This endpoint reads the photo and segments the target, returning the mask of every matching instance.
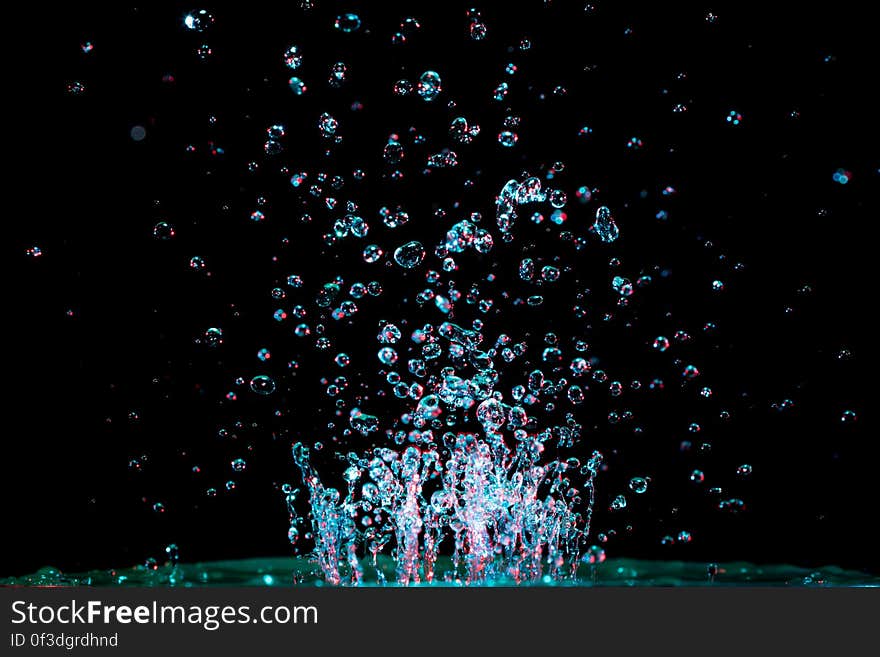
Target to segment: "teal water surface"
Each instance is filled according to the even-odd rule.
[[[625,559],[608,560],[595,566],[581,565],[576,578],[556,580],[547,577],[519,586],[624,586],[628,587],[687,586],[819,586],[880,587],[880,577],[832,566],[805,568],[782,564],[760,565],[744,562],[729,562],[710,565],[702,562],[660,561]],[[330,586],[324,581],[316,562],[301,558],[270,557],[161,566],[154,570],[143,566],[68,574],[50,566],[31,574],[0,578],[0,584],[10,586],[91,586],[114,587],[139,586]],[[390,558],[381,558],[375,567],[370,563],[364,563],[363,585],[395,585],[394,564]],[[415,586],[461,586],[465,583],[450,576],[451,563],[440,562],[434,582],[419,584]],[[492,586],[516,586],[517,582],[508,578],[494,578],[480,584]]]

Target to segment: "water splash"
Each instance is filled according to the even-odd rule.
[[[547,574],[554,578],[573,577],[589,536],[595,481],[603,456],[595,451],[586,461],[550,456],[573,444],[569,427],[541,427],[515,399],[509,405],[496,387],[498,376],[492,361],[509,338],[503,335],[487,353],[479,350],[484,335],[447,321],[438,327],[425,327],[424,331],[434,336],[430,344],[448,356],[430,360],[428,382],[412,394],[403,414],[415,428],[395,442],[411,443],[397,448],[381,447],[346,454],[345,492],[325,485],[310,461],[310,450],[302,442],[294,444],[293,455],[307,490],[316,557],[329,583],[360,583],[364,577],[360,559],[369,556],[374,564],[379,554],[389,547],[397,565],[398,583],[432,582],[441,544],[451,544],[453,571],[448,577],[459,577],[470,583],[501,577],[532,582]],[[350,424],[364,435],[378,428],[378,419],[354,410]],[[287,493],[293,536],[298,537],[304,520],[295,510],[295,495]],[[525,383],[539,393],[544,376],[536,370]],[[399,329],[386,327],[379,336],[380,342],[399,336]],[[459,423],[481,426],[481,430],[441,431]]]
[[[250,178],[240,182],[211,140],[205,158],[254,198],[241,212],[244,229],[279,238],[272,251],[270,330],[286,331],[277,343],[244,345],[236,308],[222,329],[216,317],[205,317],[195,341],[214,355],[239,347],[259,361],[235,373],[220,402],[270,404],[275,417],[293,417],[276,436],[294,435],[293,458],[304,488],[282,487],[291,519],[289,536],[299,554],[312,552],[325,579],[334,583],[367,583],[384,578],[383,557],[391,558],[398,583],[568,580],[583,566],[602,563],[615,531],[593,532],[596,487],[605,481],[609,511],[626,515],[666,483],[646,466],[621,466],[612,432],[625,428],[642,435],[651,405],[634,400],[666,390],[687,400],[684,421],[671,429],[701,436],[693,451],[709,452],[713,418],[730,419],[722,386],[702,385],[712,372],[715,319],[701,311],[679,313],[678,290],[646,291],[678,267],[661,248],[650,254],[653,237],[676,221],[671,204],[679,181],[632,192],[595,186],[597,175],[574,153],[567,162],[533,161],[531,146],[549,132],[533,118],[546,101],[563,103],[573,83],[542,89],[525,78],[531,42],[518,34],[498,78],[472,80],[482,88],[472,98],[462,93],[461,78],[438,53],[403,70],[363,69],[347,53],[322,51],[318,43],[292,45],[288,34],[272,49],[273,80],[293,103],[310,102],[303,118],[280,125],[275,107],[252,107],[264,131],[251,145],[253,161],[233,163]],[[727,298],[736,294],[738,265],[721,253],[706,271],[683,268],[709,295]],[[330,402],[326,427],[301,427],[293,377],[320,384]],[[353,45],[380,32],[358,15],[333,12],[326,28]],[[746,508],[740,491],[723,489],[710,470],[704,491],[717,510],[734,514]],[[363,105],[412,107],[361,140]],[[504,28],[470,11],[465,38],[489,47]],[[172,247],[177,233],[196,230],[176,215],[173,223],[151,221],[156,242]],[[382,307],[378,335],[365,357],[358,350],[377,326],[355,325],[370,302]],[[187,256],[192,272],[208,281],[222,260],[210,252]],[[395,48],[422,35],[417,19],[405,18],[390,39]],[[215,17],[202,10],[184,17],[187,34],[210,31]],[[674,527],[660,539],[662,545],[690,543],[693,528]],[[653,137],[619,143],[628,155],[660,148]],[[600,122],[589,128],[578,116],[578,142],[591,142],[604,130]],[[702,461],[687,466],[687,484],[701,485],[707,477]],[[299,361],[312,358],[330,370],[303,375]],[[240,428],[252,421],[236,408],[227,424]],[[856,422],[856,411],[839,409],[841,424]],[[289,273],[302,270],[319,253],[319,272]],[[499,116],[478,110],[492,98]],[[209,498],[224,492],[222,481],[207,489]],[[203,147],[177,143],[189,157]],[[305,245],[294,255],[284,251],[297,241]],[[480,157],[476,148],[492,147],[492,157]],[[421,175],[431,185],[409,185]],[[437,569],[446,554],[451,567]],[[260,463],[247,460],[250,474]]]

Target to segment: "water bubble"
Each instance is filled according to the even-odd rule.
[[[469,125],[468,121],[463,117],[456,117],[451,123],[449,129],[450,136],[456,141],[463,144],[470,144],[476,136],[480,134],[480,129],[479,125]]]
[[[613,510],[621,510],[627,507],[627,501],[624,495],[617,495],[612,501],[610,507]]]
[[[66,92],[70,95],[77,96],[82,95],[85,91],[85,86],[82,82],[78,81],[75,81],[67,83],[66,88]]]
[[[630,480],[629,485],[630,489],[634,492],[638,494],[642,494],[646,492],[648,488],[648,482],[646,478],[640,477],[635,477]]]
[[[346,13],[336,17],[334,24],[335,29],[339,30],[346,33],[350,33],[355,32],[360,29],[362,22],[359,16],[353,13]]]
[[[362,256],[365,262],[370,263],[378,262],[384,254],[384,252],[378,245],[372,244],[366,247],[363,251]]]
[[[419,79],[417,90],[419,96],[424,100],[429,102],[435,100],[442,90],[442,83],[440,75],[436,72],[430,70],[423,72]]]
[[[205,9],[201,9],[192,11],[186,14],[183,19],[184,26],[189,30],[196,32],[203,32],[213,25],[215,21],[214,16]]]
[[[401,79],[396,81],[393,87],[393,92],[395,95],[403,97],[409,95],[413,91],[414,87],[411,81],[405,79]]]
[[[506,420],[506,414],[500,402],[493,397],[482,402],[477,409],[477,418],[487,432],[494,432],[504,424]]]
[[[325,112],[319,117],[318,126],[322,136],[325,138],[329,138],[335,135],[339,125],[337,120],[328,113]]]
[[[514,199],[517,204],[524,204],[545,201],[547,197],[546,193],[542,191],[540,179],[536,177],[528,177],[516,187]]]
[[[292,92],[296,95],[303,95],[307,90],[307,85],[298,77],[294,76],[289,78],[288,85]]]
[[[541,279],[546,282],[550,283],[555,282],[559,279],[561,274],[559,268],[551,265],[547,265],[542,268],[541,273]]]
[[[425,257],[426,252],[422,244],[417,241],[411,241],[397,248],[393,255],[394,260],[397,264],[406,269],[411,269],[416,267],[421,264]]]
[[[361,435],[366,436],[379,430],[379,422],[378,418],[372,415],[364,413],[357,409],[353,409],[350,414],[349,421],[351,427]]]
[[[393,348],[389,347],[384,347],[378,351],[378,357],[381,362],[386,365],[392,365],[397,362],[398,358],[397,352]]]
[[[700,373],[697,367],[689,363],[684,369],[682,373],[682,376],[687,379],[693,379],[699,376]]]
[[[851,179],[853,174],[845,169],[839,168],[833,173],[832,177],[833,181],[838,183],[842,185],[846,185]]]
[[[292,45],[283,53],[283,60],[285,65],[291,70],[295,70],[301,66],[302,62],[302,56],[300,48],[296,45]]]
[[[605,206],[602,206],[597,209],[595,221],[592,228],[602,242],[610,243],[616,240],[619,235],[619,230],[612,216],[610,209]]]
[[[437,168],[447,168],[457,166],[458,162],[457,154],[453,151],[446,149],[440,153],[429,156],[427,164],[428,167]]]
[[[503,146],[508,148],[512,147],[516,144],[518,140],[518,136],[515,132],[509,131],[502,131],[498,136],[498,142]]]
[[[617,293],[623,297],[627,297],[633,295],[633,285],[629,279],[619,276],[615,276],[612,281],[612,287]]]
[[[262,395],[270,395],[276,390],[276,384],[273,378],[267,375],[257,375],[250,380],[250,389],[255,393]]]
[[[583,557],[584,563],[594,565],[602,563],[606,560],[606,551],[599,546],[593,545],[588,548]]]
[[[630,150],[640,150],[644,147],[644,142],[640,138],[636,137],[631,137],[627,142],[626,146]]]
[[[176,235],[173,225],[164,221],[160,221],[153,226],[153,237],[164,242],[171,239]]]
[[[336,62],[331,67],[328,82],[331,87],[338,88],[343,84],[346,78],[347,71],[347,67],[344,62]]]
[[[223,343],[223,331],[219,328],[213,327],[207,329],[204,334],[204,340],[205,344],[211,347],[217,347]]]
[[[400,30],[405,33],[410,34],[416,33],[421,29],[421,25],[417,18],[410,16],[403,19],[400,23]]]
[[[731,498],[729,499],[719,501],[718,506],[719,510],[734,514],[744,511],[746,507],[745,502],[738,498]]]
[[[565,192],[561,190],[551,190],[548,195],[548,199],[551,205],[555,208],[560,208],[564,207],[567,201],[567,196]]]
[[[480,41],[485,39],[488,33],[488,29],[478,12],[470,10],[469,24],[468,29],[470,36],[473,40]]]

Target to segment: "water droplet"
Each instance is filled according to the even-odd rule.
[[[598,546],[594,545],[589,547],[582,558],[585,563],[593,565],[603,563],[606,559],[606,551]]]
[[[335,17],[334,26],[336,29],[346,33],[350,33],[358,31],[363,23],[357,14],[351,13],[346,13]]]
[[[176,235],[173,225],[164,221],[160,221],[154,225],[153,232],[154,238],[164,241],[172,239]]]
[[[509,131],[504,131],[498,134],[498,142],[503,146],[508,148],[512,147],[516,144],[518,140],[518,136],[515,132]]]
[[[630,480],[629,485],[630,489],[634,492],[638,494],[642,494],[646,492],[648,488],[648,482],[645,478],[641,477],[635,477]]]
[[[422,244],[417,241],[411,241],[397,248],[393,255],[394,260],[397,264],[406,269],[411,269],[416,267],[421,264],[425,257],[426,252]]]
[[[283,53],[283,60],[285,65],[291,70],[295,70],[301,66],[302,62],[302,56],[300,48],[296,45],[292,45]]]
[[[257,375],[250,380],[250,389],[255,393],[262,395],[270,395],[276,390],[276,384],[273,378],[267,375]]]
[[[595,221],[592,227],[593,230],[602,242],[609,243],[613,242],[619,237],[619,230],[616,223],[613,218],[610,209],[605,206],[602,206],[597,209]]]
[[[296,95],[303,95],[307,90],[307,85],[298,77],[294,76],[288,79],[288,85],[292,92]]]
[[[205,9],[201,9],[192,11],[186,14],[183,19],[183,23],[186,29],[196,32],[203,32],[213,25],[215,21],[214,16]]]
[[[206,330],[204,336],[204,341],[207,346],[216,347],[223,343],[223,331],[219,328],[212,327]]]
[[[440,75],[436,72],[431,70],[423,72],[419,79],[417,90],[418,95],[424,100],[429,102],[435,100],[442,90],[442,83]]]

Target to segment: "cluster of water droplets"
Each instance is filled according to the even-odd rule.
[[[451,209],[435,207],[433,224],[412,235],[410,213],[402,200],[379,207],[376,227],[357,185],[378,172],[356,168],[350,174],[334,170],[333,152],[344,144],[346,118],[334,110],[320,112],[313,120],[325,149],[326,168],[282,168],[306,225],[325,215],[329,226],[316,249],[333,251],[354,240],[363,240],[358,259],[348,264],[356,279],[333,273],[318,281],[292,274],[270,294],[279,304],[272,318],[283,325],[293,320],[292,339],[308,340],[346,374],[320,378],[337,411],[326,427],[332,435],[334,466],[314,458],[327,447],[323,439],[298,440],[292,451],[304,487],[282,486],[290,516],[289,538],[297,551],[313,554],[327,581],[355,583],[385,576],[376,559],[389,552],[395,560],[397,581],[405,584],[436,579],[475,582],[501,577],[518,581],[575,576],[580,564],[602,562],[611,531],[596,535],[590,530],[603,456],[591,446],[579,415],[594,386],[620,398],[626,386],[598,367],[584,331],[572,325],[558,331],[546,330],[536,346],[529,331],[515,338],[516,314],[522,306],[544,306],[546,291],[565,278],[579,276],[565,257],[535,253],[522,217],[557,228],[561,240],[581,251],[591,245],[603,250],[620,239],[621,227],[597,190],[584,184],[572,193],[564,180],[565,163],[542,164],[507,181],[495,195],[487,194],[468,212],[456,201]],[[416,126],[390,134],[381,147],[382,180],[400,183],[421,166],[421,175],[466,166],[468,150],[482,137],[479,122],[449,99],[446,111],[437,110],[440,139],[431,144]],[[380,321],[373,365],[358,361],[356,316],[370,296],[404,312],[397,321]],[[393,97],[415,96],[433,110],[447,93],[440,73],[430,69],[391,84]],[[616,271],[608,282],[615,295],[604,315],[608,320],[653,278],[644,273],[633,280]],[[280,54],[294,95],[303,95],[312,84],[301,78],[305,49],[293,44]],[[285,124],[268,125],[262,150],[268,166],[284,155],[294,138]],[[258,397],[271,397],[291,384],[262,373],[237,379]],[[508,109],[496,141],[504,150],[519,140],[520,116]],[[627,508],[626,494],[642,495],[648,490],[650,477],[632,476],[626,493],[612,495],[611,511]],[[585,317],[587,289],[562,288],[575,320]],[[331,63],[325,86],[336,91],[348,83],[351,72],[343,61]],[[489,97],[506,104],[517,65],[510,63]],[[479,10],[469,10],[466,17],[470,39],[484,41],[489,30]],[[400,46],[422,29],[416,19],[403,19],[391,43]],[[361,18],[343,13],[332,26],[343,34],[361,30]],[[202,33],[214,19],[195,11],[185,18],[186,28]],[[223,328],[207,328],[201,342],[213,349],[225,344]],[[261,196],[249,220],[265,224],[269,202]],[[609,424],[631,424],[633,412],[609,412]],[[355,333],[330,332],[327,321],[355,327]],[[156,224],[158,239],[169,240],[174,228]],[[498,290],[498,278],[505,268],[514,282]],[[451,555],[451,567],[437,569],[441,555]],[[698,377],[697,367],[688,364],[683,379]],[[244,459],[234,459],[233,474],[245,471]],[[272,355],[263,347],[257,357],[265,365]],[[378,367],[379,386],[370,380],[370,368]],[[419,163],[409,153],[429,148]],[[257,173],[264,164],[254,159],[248,170]],[[418,239],[393,239],[398,230]],[[505,330],[488,337],[491,323]],[[657,378],[647,387],[660,390],[664,383]],[[522,40],[519,52],[529,51],[532,43]],[[394,299],[385,291],[391,275]],[[620,269],[619,259],[610,258],[611,269]],[[483,219],[494,208],[494,224]],[[468,326],[458,319],[477,315]],[[347,339],[352,349],[339,350]],[[641,390],[638,379],[629,388]]]
[[[259,125],[241,189],[259,190],[239,221],[258,230],[285,220],[271,211],[276,199],[263,192],[268,172],[280,174],[293,228],[281,241],[284,249],[298,240],[297,227],[317,228],[318,238],[305,247],[322,264],[303,274],[300,260],[267,286],[272,305],[267,322],[285,332],[283,345],[320,358],[327,369],[307,379],[296,356],[279,370],[272,361],[281,348],[252,345],[258,359],[235,375],[222,401],[231,406],[246,397],[275,404],[272,413],[308,430],[291,447],[301,483],[282,485],[290,520],[288,536],[298,554],[313,554],[326,580],[338,584],[385,578],[377,559],[392,554],[398,582],[562,579],[575,576],[579,565],[600,563],[617,530],[593,531],[596,492],[613,451],[595,449],[607,429],[625,427],[637,436],[644,431],[638,397],[679,387],[726,423],[731,415],[688,346],[718,328],[709,319],[696,331],[669,326],[670,310],[657,330],[633,311],[658,279],[668,274],[660,255],[650,261],[622,260],[617,250],[646,218],[565,164],[515,158],[529,104],[516,96],[518,64],[533,48],[525,37],[507,49],[512,61],[479,88],[476,104],[450,97],[458,81],[437,61],[390,69],[376,103],[413,102],[420,118],[369,138],[354,167],[342,155],[363,108],[361,97],[352,97],[349,114],[329,100],[296,126],[274,118]],[[285,40],[267,63],[293,104],[326,88],[335,99],[353,87],[358,62],[333,55],[319,67],[321,77],[307,77],[313,47]],[[606,325],[628,336],[637,333],[639,372],[618,371],[591,341]],[[607,495],[609,513],[623,514],[651,495],[656,479],[647,471],[628,472]],[[196,9],[183,17],[183,29],[201,59],[209,59],[213,13]],[[689,483],[704,488],[719,511],[739,513],[746,503],[710,481],[701,466],[688,469]],[[296,404],[293,377],[312,386],[317,379],[331,409],[326,418]],[[237,334],[212,318],[194,339],[203,350],[222,354]],[[687,413],[681,451],[710,451],[701,412]],[[477,8],[466,11],[464,40],[489,44],[498,32]],[[354,13],[339,13],[327,27],[350,39],[380,33]],[[488,140],[503,163],[504,176],[493,189],[473,149]],[[389,38],[399,50],[423,32],[418,19],[406,16]],[[437,197],[430,206],[408,195],[407,182],[420,176],[431,180]],[[155,241],[173,243],[180,228],[164,219],[153,223]],[[669,223],[665,201],[676,194],[670,185],[659,192],[653,223]],[[660,539],[664,545],[690,543],[692,529],[678,526]],[[190,272],[206,278],[211,274],[205,255],[186,254]],[[719,294],[736,266],[724,274],[713,272],[704,286]],[[254,470],[238,455],[225,461],[233,478]],[[653,356],[668,357],[678,381],[657,373]],[[208,497],[237,488],[234,478],[205,490]],[[620,147],[629,153],[651,147],[634,136]],[[359,321],[366,307],[385,316],[377,325]],[[741,480],[752,476],[752,467],[744,463],[730,472]],[[584,124],[570,138],[589,140],[594,129]],[[590,401],[613,402],[598,420]],[[317,157],[306,153],[310,137],[320,143]],[[855,423],[855,411],[843,410],[840,422]],[[726,122],[738,126],[743,116],[732,110]],[[569,91],[561,84],[548,94],[563,98]],[[152,510],[164,514],[164,503],[150,499]],[[67,90],[77,96],[85,88],[77,82]],[[139,471],[146,459],[134,458],[130,467]],[[235,432],[223,426],[217,433],[225,439]],[[212,157],[224,151],[211,142]],[[494,119],[483,104],[500,111]]]
[[[364,437],[385,428],[388,445],[339,455],[346,465],[344,491],[324,484],[310,461],[308,446],[295,443],[293,454],[305,485],[310,511],[308,519],[298,515],[295,490],[285,489],[291,516],[290,538],[295,542],[307,527],[314,538],[316,555],[326,578],[333,583],[360,583],[364,577],[363,558],[373,559],[391,545],[400,584],[433,581],[440,548],[446,545],[452,553],[452,567],[442,577],[471,583],[498,576],[526,582],[547,575],[555,578],[574,576],[589,538],[595,481],[603,457],[596,451],[587,459],[559,457],[560,451],[570,450],[581,443],[581,427],[570,414],[564,426],[542,425],[536,407],[543,395],[557,392],[539,369],[531,373],[507,398],[499,388],[495,360],[504,361],[502,354],[512,343],[510,336],[501,334],[492,345],[483,345],[484,333],[448,322],[420,327],[412,336],[423,357],[409,360],[409,371],[417,380],[407,384],[396,371],[389,371],[385,379],[404,406],[398,422],[389,423],[355,408],[349,416],[350,427]],[[380,345],[395,345],[401,337],[400,328],[387,323],[377,337]],[[378,360],[392,366],[398,359],[392,346],[381,346]],[[586,552],[590,560],[605,552],[594,546]],[[389,424],[413,427],[392,429]]]

